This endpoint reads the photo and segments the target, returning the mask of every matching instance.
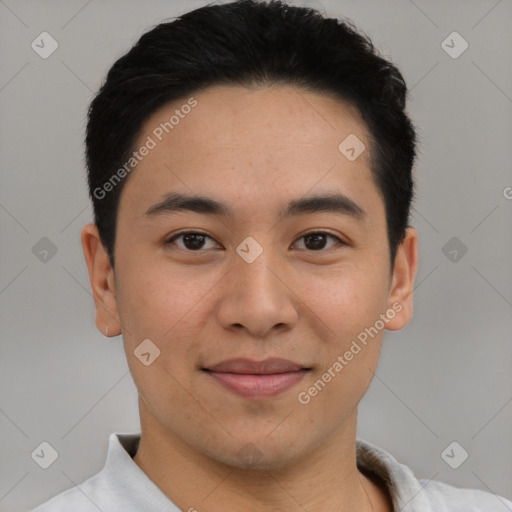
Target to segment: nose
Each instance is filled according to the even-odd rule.
[[[275,258],[269,256],[270,250],[264,251],[253,263],[248,263],[237,256],[224,284],[224,292],[217,310],[218,320],[225,329],[243,331],[255,337],[264,337],[274,332],[285,331],[293,328],[298,320],[298,302],[290,283],[291,279],[286,271],[285,264],[278,265]]]

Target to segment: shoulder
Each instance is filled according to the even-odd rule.
[[[107,457],[103,469],[80,483],[58,494],[29,512],[96,512],[100,511],[117,512],[129,512],[133,510],[140,510],[144,507],[133,506],[135,496],[146,501],[148,495],[156,494],[156,488],[133,462],[131,458],[131,454],[140,435],[134,434],[112,433],[109,438]]]
[[[433,510],[450,510],[450,512],[487,512],[492,511],[512,512],[512,501],[500,496],[481,490],[465,488],[460,488],[438,481],[419,480],[420,484],[424,486],[423,491]]]
[[[57,495],[30,511],[31,512],[68,512],[72,510],[74,512],[98,512],[98,510],[102,510],[102,506],[109,494],[109,490],[102,485],[98,474],[91,477],[78,486],[75,486]],[[113,512],[112,503],[110,503],[108,510]]]
[[[409,467],[399,462],[389,453],[383,449],[365,440],[357,439],[357,462],[359,468],[375,475],[382,481],[387,488],[396,510],[430,512],[448,511],[453,512],[512,512],[512,501],[492,493],[475,489],[461,488],[436,480],[418,479]]]

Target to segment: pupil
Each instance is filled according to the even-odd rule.
[[[326,235],[322,234],[313,234],[311,235],[307,235],[305,238],[305,244],[308,249],[317,250],[321,249],[325,247],[326,237]],[[314,242],[312,244],[308,243],[310,241]]]
[[[205,237],[204,235],[196,234],[187,234],[183,236],[185,246],[189,249],[194,250],[200,249],[203,246]]]

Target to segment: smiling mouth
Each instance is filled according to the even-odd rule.
[[[207,368],[202,368],[203,372],[226,390],[239,396],[252,399],[262,399],[274,397],[283,393],[301,381],[311,368],[287,360],[274,358],[265,360],[260,362],[246,359],[235,359],[223,362]]]

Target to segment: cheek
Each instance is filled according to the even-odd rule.
[[[305,300],[318,317],[329,327],[328,331],[332,339],[348,341],[348,337],[357,335],[361,330],[374,324],[386,306],[387,292],[387,282],[382,273],[376,268],[352,266],[333,272],[321,278],[309,279],[309,285],[305,286]]]
[[[171,420],[165,416],[178,409],[185,419],[193,406],[188,395],[184,390],[191,387],[190,369],[194,365],[193,355],[197,353],[197,348],[192,348],[197,342],[199,330],[197,324],[201,301],[209,287],[207,282],[202,286],[198,284],[173,278],[167,270],[154,265],[152,268],[137,272],[126,272],[122,281],[123,285],[119,292],[118,302],[121,319],[126,328],[123,334],[124,347],[131,373],[139,392],[154,415],[163,414],[162,421],[167,422]],[[158,349],[150,348],[152,362],[146,366],[136,355],[141,342],[148,338]],[[153,359],[153,353],[159,354]]]
[[[188,278],[179,278],[168,267],[163,268],[153,265],[151,269],[125,270],[122,279],[123,285],[118,294],[118,303],[119,311],[123,324],[131,337],[153,337],[164,342],[173,330],[180,330],[189,315],[193,315],[196,307],[214,284],[212,279],[199,279],[192,276]]]
[[[378,363],[384,329],[374,327],[387,306],[387,282],[383,270],[378,267],[370,268],[362,265],[359,267],[346,268],[328,279],[324,279],[323,286],[312,289],[308,297],[309,304],[318,316],[328,327],[328,334],[318,346],[318,354],[320,367],[316,378],[321,380],[315,388],[322,389],[314,406],[319,414],[323,407],[329,408],[329,404],[338,403],[340,415],[355,406],[368,388]],[[313,388],[312,393],[318,392]],[[380,322],[377,327],[382,327]]]
[[[174,278],[167,268],[163,268],[153,265],[151,269],[136,273],[127,274],[128,278],[124,278],[123,285],[119,298],[121,320],[126,328],[123,334],[124,347],[132,373],[138,387],[150,402],[157,398],[166,400],[173,396],[175,401],[180,402],[181,385],[190,388],[191,370],[197,363],[197,355],[200,351],[200,340],[205,337],[203,332],[209,317],[205,308],[209,304],[207,299],[208,293],[219,280],[211,277],[186,276],[182,274],[181,279]],[[135,352],[142,341],[147,339],[151,340],[160,352],[158,356],[150,366],[144,366],[137,358]],[[184,395],[181,406],[185,406],[186,398]]]
[[[312,415],[324,418],[328,410],[333,425],[342,420],[357,405],[369,386],[378,363],[384,329],[374,329],[375,325],[386,308],[386,280],[379,277],[379,272],[367,269],[363,272],[352,272],[336,279],[325,280],[324,285],[309,293],[307,303],[321,320],[317,325],[323,323],[328,326],[328,335],[318,342],[316,349],[318,369],[311,381],[300,389],[305,399],[310,400],[308,407]],[[331,408],[336,403],[335,410]]]

